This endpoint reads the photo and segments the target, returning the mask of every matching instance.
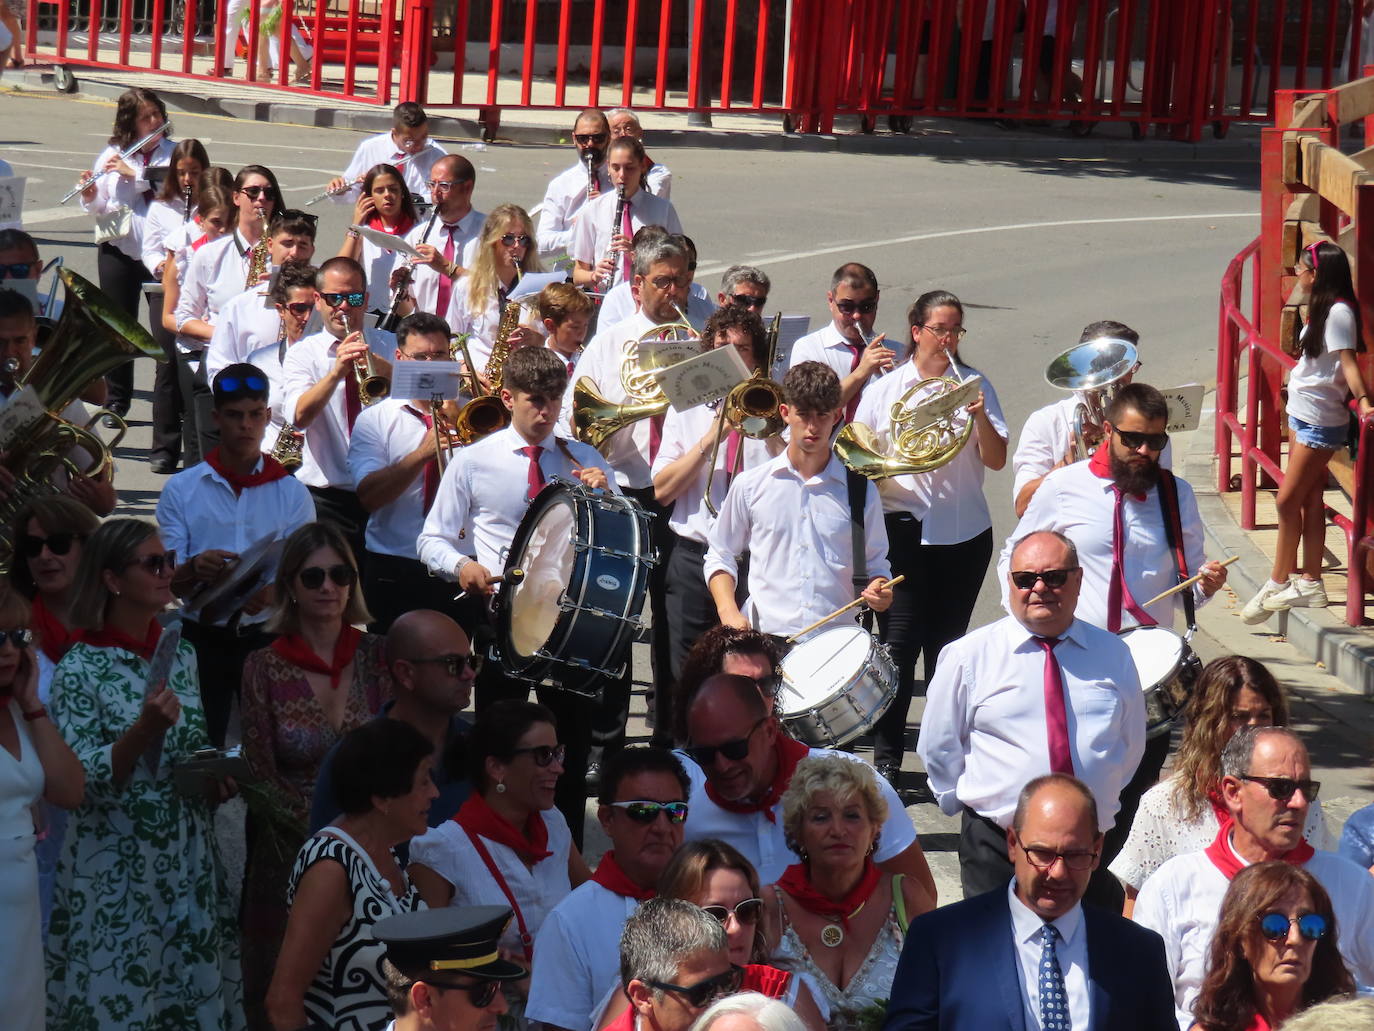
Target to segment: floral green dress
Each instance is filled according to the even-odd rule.
[[[111,746],[138,719],[145,695],[150,663],[125,649],[78,643],[62,658],[53,676],[51,710],[56,724],[85,767],[85,799],[72,815],[58,869],[47,953],[48,1026],[66,1031],[152,1030],[194,1028],[204,1031],[236,1031],[243,1027],[237,934],[207,803],[182,797],[173,786],[171,767],[209,743],[200,701],[194,649],[182,641],[168,683],[183,705],[178,722],[167,731],[155,774],[141,755],[124,784],[112,780]]]

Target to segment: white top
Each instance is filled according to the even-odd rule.
[[[483,838],[483,842],[520,908],[528,933],[535,938],[548,915],[571,891],[568,867],[572,839],[566,820],[556,808],[540,812],[548,832],[547,850],[552,854],[529,869],[511,847]],[[449,906],[499,905],[510,906],[509,900],[474,847],[467,831],[452,819],[411,840],[409,862],[424,864],[453,886],[454,892]],[[520,955],[522,951],[519,922],[513,918],[498,942],[500,946]]]
[[[670,198],[672,179],[672,173],[667,167],[656,162],[649,169],[642,184],[641,188],[652,194],[665,200]]]
[[[178,332],[189,319],[198,319],[214,324],[220,311],[235,297],[245,291],[251,245],[236,230],[208,243],[193,252],[184,278],[175,316]],[[178,344],[189,350],[201,350],[206,342],[178,335]]]
[[[353,479],[346,462],[350,432],[347,416],[346,390],[357,390],[356,378],[350,375],[343,378],[330,397],[325,407],[306,428],[302,464],[295,477],[308,486],[353,489]],[[288,350],[283,365],[283,412],[293,420],[301,396],[314,385],[328,375],[335,363],[339,341],[326,330],[301,339]],[[395,338],[391,334],[369,328],[364,331],[372,353],[389,360],[395,352]]]
[[[613,190],[597,197],[586,204],[573,231],[569,247],[569,256],[575,261],[582,261],[594,267],[608,252],[612,237],[621,227],[613,224],[618,198]],[[630,236],[646,225],[658,225],[674,234],[681,234],[684,230],[672,202],[664,198],[639,191],[627,199],[625,211],[629,216],[631,227]],[[615,278],[622,278],[618,267]]]
[[[394,250],[384,249],[366,237],[362,237],[359,261],[364,270],[367,286],[367,311],[387,309],[391,296],[390,277],[398,257]],[[418,222],[422,232],[427,219],[423,219]],[[391,232],[379,224],[376,229],[382,232]],[[410,235],[408,231],[400,237],[404,239]]]
[[[251,354],[280,340],[283,332],[282,317],[264,289],[243,291],[229,301],[220,311],[210,340],[206,346],[204,358],[207,382],[213,382],[213,377],[230,364],[246,362]],[[307,325],[306,335],[320,330],[318,314],[312,311],[311,320],[313,326]]]
[[[260,369],[267,377],[269,388],[269,405],[270,417],[269,426],[264,436],[263,447],[265,453],[271,453],[281,431],[287,423],[285,415],[285,379],[283,371],[283,358],[287,347],[284,340],[278,340],[254,351],[244,360]]]
[[[521,450],[528,445],[513,427],[508,427],[460,450],[446,469],[417,542],[419,559],[437,576],[456,581],[458,565],[474,558],[493,574],[503,570],[508,549],[528,507],[528,458]],[[555,476],[573,479],[573,468],[551,432],[540,444],[539,464],[546,483]],[[600,467],[611,477],[610,467],[594,449],[575,441],[566,442],[579,467]]]
[[[598,1002],[619,983],[619,943],[624,924],[640,903],[634,898],[617,894],[589,879],[564,898],[545,919],[535,944],[535,956],[524,1017],[575,1031],[591,1031]]]
[[[786,844],[780,800],[771,809],[772,819],[765,813],[741,813],[725,810],[712,801],[705,788],[706,774],[685,752],[677,751],[676,755],[690,778],[689,811],[684,830],[684,841],[720,839],[735,847],[755,867],[761,884],[773,884],[789,865],[799,861]],[[895,790],[862,758],[851,753],[833,749],[810,748],[807,757],[838,757],[864,765],[877,784],[888,811],[873,858],[878,864],[889,860],[906,850],[917,838],[911,819]]]
[[[360,142],[342,178],[350,183],[364,176],[373,166],[383,163],[394,165],[407,156],[407,152],[399,150],[389,131],[368,138]],[[428,195],[427,185],[433,165],[448,152],[430,137],[425,149],[417,153],[398,167],[411,194]],[[355,202],[359,187],[352,187],[334,199],[338,201]]]
[[[432,431],[426,428],[423,415],[409,400],[388,398],[369,406],[358,415],[350,441],[347,459],[355,490],[368,475],[396,464],[427,440],[433,441]],[[368,519],[365,536],[367,549],[372,552],[417,559],[416,542],[424,522],[424,491],[425,473],[423,468],[395,500],[371,513]]]
[[[106,241],[134,260],[142,261],[142,235],[150,198],[151,186],[144,176],[145,169],[152,166],[165,166],[169,164],[175,144],[164,135],[157,142],[151,155],[140,153],[132,155],[126,162],[136,173],[135,178],[129,179],[114,171],[102,172],[104,165],[112,158],[119,156],[123,148],[109,145],[102,150],[91,167],[91,171],[97,173],[96,193],[89,203],[78,195],[83,210],[95,216],[112,214],[123,208],[130,208],[133,215],[129,232],[121,237]]]
[[[711,532],[703,571],[707,584],[716,572],[726,572],[738,582],[738,558],[750,551],[749,596],[742,611],[753,627],[765,633],[785,636],[808,625],[855,599],[853,545],[845,468],[833,454],[820,474],[803,480],[784,451],[763,465],[737,475]],[[867,580],[890,576],[887,535],[876,486],[867,481],[864,517]],[[841,615],[817,630],[853,622],[853,612]]]
[[[478,371],[484,372],[498,333],[501,311],[497,296],[493,293],[480,308],[474,306],[469,297],[469,277],[465,274],[454,281],[448,310],[444,316],[453,334],[470,333],[466,346]],[[542,324],[531,307],[523,303],[518,324],[537,329],[543,334]]]
[[[1177,807],[1173,797],[1178,777],[1171,776],[1148,789],[1142,797],[1127,840],[1109,867],[1110,871],[1126,884],[1137,889],[1161,866],[1172,857],[1206,849],[1216,837],[1219,825],[1210,805],[1205,804],[1199,818],[1189,819]],[[1309,807],[1304,833],[1305,839],[1319,850],[1335,851],[1336,842],[1326,824],[1320,800]]]
[[[1069,1026],[1058,1025],[1060,1031],[1086,1031],[1090,1026],[1090,994],[1088,978],[1087,934],[1084,925],[1082,906],[1080,902],[1060,917],[1050,922],[1060,934],[1054,950],[1063,977],[1068,1006]],[[1017,971],[1023,1000],[1026,1005],[1026,1028],[1045,1031],[1041,1015],[1039,986],[1041,957],[1044,949],[1044,929],[1047,923],[1017,898],[1014,879],[1008,888],[1011,929],[1017,956]]]
[[[826,325],[798,339],[790,354],[789,368],[805,361],[817,361],[830,366],[842,381],[853,372],[853,353],[850,344],[835,326],[832,319]],[[884,374],[876,371],[860,391],[860,396]],[[899,341],[896,350],[901,350]]]
[[[180,229],[189,221],[185,216],[184,197],[179,196],[173,201],[157,199],[149,204],[143,225],[141,258],[150,275],[160,280],[158,269],[167,259],[168,241],[173,232]],[[192,216],[196,213],[193,205]]]
[[[1340,364],[1340,351],[1356,349],[1354,312],[1346,302],[1337,301],[1330,308],[1325,327],[1323,352],[1311,359],[1303,351],[1290,373],[1287,406],[1288,414],[1305,422],[1326,427],[1345,427],[1349,418],[1344,404],[1349,392]],[[1304,325],[1301,336],[1305,338],[1308,327]]]
[[[7,858],[14,856],[10,842],[26,842],[31,851],[35,838],[32,806],[39,801],[44,789],[45,777],[41,761],[29,733],[18,702],[11,697],[8,706],[17,735],[20,756],[17,760],[7,749],[0,748],[0,841],[5,842],[4,852]],[[7,877],[18,877],[22,870],[16,866],[7,870]],[[39,649],[33,648],[35,654],[42,654]]]
[[[537,240],[540,256],[546,258],[562,257],[569,251],[575,223],[586,201],[589,178],[584,164],[579,162],[553,178],[549,184],[542,202],[537,233]],[[602,194],[613,191],[604,161],[596,170],[598,187]]]
[[[249,546],[272,533],[275,539],[285,539],[299,527],[316,519],[314,501],[306,487],[291,476],[244,489],[237,496],[228,482],[207,463],[203,461],[168,478],[155,509],[164,547],[184,562],[207,550],[222,550],[240,554]],[[267,610],[252,616],[244,615],[239,622],[243,625],[265,621]],[[186,618],[196,619],[199,611],[188,606],[184,611]],[[269,577],[275,577],[275,565],[269,571]],[[260,471],[263,463],[259,461],[254,471]]]
[[[572,438],[571,417],[576,382],[583,377],[589,377],[608,402],[623,405],[629,398],[620,379],[627,341],[635,341],[658,324],[641,311],[622,321],[598,330],[586,347],[577,369],[577,377],[570,377],[564,396],[558,423],[560,433]],[[640,489],[651,485],[650,427],[651,419],[640,419],[611,435],[600,448],[615,473],[616,482],[623,488]]]
[[[669,409],[664,421],[662,443],[652,468],[655,476],[675,460],[690,452],[695,453],[701,439],[715,421],[717,411],[703,404],[683,412]],[[709,467],[703,459],[694,478],[675,499],[668,525],[677,535],[706,545],[716,520],[704,503]],[[727,474],[728,429],[721,439],[716,458],[714,479],[711,484],[712,498],[718,510],[723,507],[730,485],[730,478]],[[766,441],[741,436],[742,461],[740,473],[770,461]]]
[[[1133,920],[1161,935],[1165,943],[1166,960],[1175,991],[1175,1007],[1181,1031],[1187,1031],[1193,1021],[1192,1012],[1205,972],[1208,953],[1229,881],[1204,852],[1198,851],[1172,858],[1144,883],[1134,906]],[[1330,894],[1338,928],[1340,951],[1354,979],[1363,986],[1374,985],[1374,877],[1350,860],[1329,852],[1319,851],[1302,867],[1312,874]]]
[[[167,257],[175,262],[177,282],[179,286],[184,282],[191,258],[196,250],[195,243],[205,236],[205,230],[194,217],[191,221],[170,230],[164,242]]]
[[[598,315],[598,325],[611,326],[634,315],[638,310],[638,303],[634,296],[630,282],[618,278],[615,286],[604,295]],[[694,281],[690,285],[686,312],[690,321],[696,325],[703,324],[718,307],[707,291],[700,283]]]
[[[464,268],[469,268],[474,260],[486,214],[475,210],[471,210],[455,222],[446,223],[436,218],[425,242],[433,246],[441,255],[445,253],[449,236],[453,237],[453,261]],[[410,292],[415,300],[416,310],[429,312],[444,317],[445,313],[437,312],[439,279],[439,273],[429,265],[416,265],[413,270]],[[425,236],[429,220],[424,218],[403,237],[408,242],[417,246]],[[389,298],[389,289],[385,288],[384,305]],[[451,288],[455,294],[459,288],[456,280]]]
[[[916,750],[927,770],[930,788],[945,815],[957,815],[964,805],[1004,827],[1010,824],[1020,790],[1033,778],[1051,772],[1044,695],[1045,652],[1031,633],[1010,616],[972,631],[943,648],[929,686]],[[1118,637],[1076,619],[1053,651],[1062,671],[1073,773],[1087,784],[1097,800],[1100,830],[1111,829],[1120,806],[1120,794],[1133,775],[1145,748],[1145,702],[1130,651]]]
[[[921,522],[921,545],[954,545],[974,538],[992,526],[991,515],[982,490],[986,468],[977,450],[977,429],[975,425],[969,441],[950,462],[928,473],[892,477],[877,481],[885,512],[908,512]],[[892,439],[890,409],[908,389],[923,378],[918,371],[911,359],[865,389],[853,420],[873,428],[884,451],[890,451]],[[995,430],[1005,440],[1009,434],[997,396],[989,380],[982,380],[985,410]],[[972,418],[964,409],[954,413],[955,425],[961,429]],[[962,363],[958,367],[959,376],[966,379],[980,373]],[[945,375],[955,378],[952,370]]]
[[[1112,481],[1095,475],[1087,459],[1051,472],[1037,489],[1025,513],[1003,546],[998,563],[998,577],[1004,608],[1007,600],[1006,577],[1013,543],[1034,530],[1052,529],[1066,534],[1076,546],[1083,572],[1076,616],[1099,627],[1107,627],[1107,603],[1112,567],[1114,495]],[[1125,583],[1138,606],[1178,583],[1177,567],[1173,551],[1169,549],[1157,487],[1150,490],[1142,501],[1128,495],[1123,498],[1123,570]],[[1185,480],[1176,477],[1185,556],[1190,576],[1206,561],[1202,523],[1192,488]],[[1181,592],[1150,606],[1146,611],[1167,628],[1184,612]],[[1123,604],[1121,628],[1137,625]],[[1193,589],[1195,602],[1199,607],[1207,600],[1199,585]]]

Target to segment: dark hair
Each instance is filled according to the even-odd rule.
[[[1080,337],[1080,344],[1102,338],[1114,338],[1124,340],[1134,345],[1139,345],[1139,333],[1123,323],[1111,320],[1099,320],[1085,326]]]
[[[1143,417],[1147,422],[1151,422],[1168,418],[1168,405],[1162,393],[1152,386],[1137,381],[1121,387],[1107,409],[1106,420],[1115,427],[1127,411],[1134,411]]]
[[[612,151],[619,149],[624,150],[629,150],[641,169],[641,181],[644,164],[647,158],[645,149],[641,141],[632,136],[622,136],[611,141],[606,151],[608,158]]]
[[[215,375],[211,384],[214,408],[218,409],[227,404],[246,399],[268,401],[270,394],[269,382],[265,373],[255,365],[240,362],[226,366]],[[255,389],[249,385],[249,377],[256,377],[261,383],[261,389]],[[225,380],[235,382],[234,390],[226,388]]]
[[[442,337],[445,341],[449,340],[451,333],[450,327],[444,319],[432,313],[421,311],[417,311],[402,320],[396,330],[397,349],[402,349],[412,335],[422,335],[427,336],[436,335]]]
[[[1300,335],[1293,352],[1298,353],[1299,348],[1308,358],[1315,358],[1325,351],[1325,327],[1332,305],[1341,301],[1353,310],[1355,325],[1355,346],[1357,353],[1364,353],[1360,308],[1356,302],[1349,261],[1345,251],[1335,243],[1321,242],[1304,248],[1304,257],[1315,273],[1309,296],[1306,331],[1295,325],[1295,333]]]
[[[772,638],[752,628],[743,630],[722,624],[708,630],[698,637],[683,661],[674,694],[674,734],[678,741],[687,741],[686,715],[689,702],[707,678],[722,671],[726,657],[730,655],[763,655],[770,667],[776,669],[781,657],[779,649]]]
[[[682,705],[684,740],[690,740],[689,725],[689,714],[697,699],[706,691],[718,688],[726,692],[743,705],[751,718],[757,720],[769,715],[769,708],[756,682],[752,679],[738,674],[717,673],[705,678],[690,694],[684,693]]]
[[[791,367],[784,377],[782,386],[785,401],[794,411],[820,413],[834,411],[841,406],[841,390],[838,376],[828,365],[814,361],[805,361]]]
[[[117,102],[112,134],[108,140],[108,144],[123,150],[139,140],[140,135],[137,131],[137,119],[140,108],[146,104],[154,107],[159,113],[164,123],[168,120],[164,103],[153,91],[139,87],[132,87],[120,95]]]
[[[1029,808],[1036,794],[1041,790],[1052,785],[1059,785],[1075,791],[1085,801],[1094,839],[1099,835],[1098,812],[1096,800],[1090,788],[1082,781],[1072,775],[1061,773],[1051,773],[1034,778],[1025,785],[1019,794],[1012,821],[1012,826],[1019,835],[1023,828]]]
[[[99,527],[99,519],[87,506],[67,495],[40,495],[29,500],[17,511],[12,527],[12,540],[17,541],[27,534],[28,522],[35,520],[46,534],[72,533],[83,539],[89,538]],[[28,568],[29,563],[16,556],[10,563],[10,581],[15,588],[31,600],[39,592]]]
[[[317,269],[315,285],[317,290],[324,290],[324,278],[326,273],[337,270],[344,270],[355,274],[362,280],[362,289],[366,290],[366,272],[363,266],[357,261],[351,258],[343,256],[335,256],[322,263]]]
[[[459,154],[447,154],[436,161],[433,168],[437,169],[441,165],[452,168],[451,181],[459,183],[475,182],[476,174],[474,167],[467,158]],[[431,177],[435,173],[431,170]]]
[[[543,288],[537,298],[537,308],[541,319],[550,319],[557,327],[574,315],[589,315],[593,308],[592,300],[585,293],[569,283],[553,283]]]
[[[195,201],[198,215],[219,208],[229,211],[233,209],[233,180],[226,169],[216,166],[208,169],[203,173],[197,185]]]
[[[879,291],[878,281],[873,271],[866,266],[858,263],[851,262],[841,265],[832,275],[829,289],[832,294],[840,285],[846,285],[853,289],[872,289],[875,293]]]
[[[452,775],[459,776],[464,772],[479,793],[485,791],[489,784],[486,769],[486,761],[489,757],[508,762],[512,758],[519,741],[535,724],[546,723],[556,728],[557,720],[552,711],[540,703],[510,699],[501,699],[492,703],[479,713],[471,730],[462,740],[462,749],[449,749],[445,760]],[[466,770],[459,769],[460,759]]]
[[[383,175],[389,175],[396,179],[400,185],[401,199],[401,213],[402,219],[409,220],[412,224],[418,220],[418,215],[410,191],[403,174],[400,169],[388,163],[379,163],[368,170],[364,177],[362,185],[362,193],[365,197],[370,193],[376,179]]]
[[[568,376],[567,369],[562,359],[551,350],[544,347],[523,347],[511,353],[503,368],[503,387],[513,392],[518,391],[528,394],[540,394],[548,398],[560,398],[566,388]]]
[[[729,330],[741,330],[749,339],[753,356],[753,367],[768,376],[770,370],[764,368],[768,359],[768,332],[761,319],[753,310],[729,305],[715,310],[709,317],[701,334],[704,347],[714,347],[717,336]]]
[[[406,128],[414,128],[427,123],[427,116],[421,105],[415,102],[402,102],[395,106],[393,113],[393,128],[397,129]]]
[[[605,762],[602,768],[598,801],[599,805],[609,805],[615,801],[621,783],[628,777],[643,773],[662,773],[674,777],[678,782],[684,802],[689,797],[691,787],[689,778],[676,756],[668,749],[651,746],[634,746],[621,749]]]
[[[1307,893],[1313,909],[1328,921],[1328,933],[1315,943],[1310,973],[1301,993],[1302,1009],[1330,998],[1352,993],[1356,986],[1339,953],[1336,919],[1330,897],[1320,882],[1305,869],[1277,860],[1257,863],[1241,870],[1232,880],[1223,899],[1211,945],[1206,975],[1193,1008],[1194,1019],[1207,1031],[1240,1031],[1251,1026],[1258,1009],[1254,969],[1246,950],[1264,946],[1258,928],[1258,919],[1294,889]]]
[[[964,308],[958,297],[950,292],[942,290],[933,290],[920,295],[909,308],[907,317],[909,326],[914,328],[925,324],[934,309],[940,307],[954,307],[959,313],[962,320],[964,313]]]
[[[291,289],[309,289],[313,292],[316,288],[316,277],[319,270],[314,266],[305,262],[287,261],[280,268],[273,284],[270,297],[274,304],[288,304]]]
[[[198,162],[203,172],[211,166],[208,155],[202,143],[197,139],[183,139],[175,145],[169,163],[169,171],[158,194],[158,199],[169,202],[184,196],[178,182],[178,169],[182,161],[189,158]],[[193,184],[193,194],[195,189],[195,184]]]
[[[363,724],[346,734],[339,743],[332,765],[335,798],[339,811],[350,816],[360,815],[372,810],[374,797],[393,798],[409,794],[413,788],[416,773],[424,759],[433,756],[433,744],[425,735],[408,723],[394,719],[375,719]]]
[[[281,208],[276,210],[269,224],[268,236],[272,237],[281,234],[297,236],[304,235],[314,242],[317,235],[318,216],[296,209]]]
[[[236,193],[241,190],[247,178],[251,175],[260,175],[268,180],[268,193],[273,203],[272,211],[276,212],[285,206],[278,181],[271,169],[259,164],[251,164],[242,167],[235,176],[233,183],[233,188]]]
[[[10,227],[0,229],[0,251],[15,249],[16,250],[28,250],[33,256],[33,260],[38,260],[39,250],[36,242],[30,234],[18,228]]]
[[[0,318],[10,318],[23,317],[34,318],[35,314],[33,304],[28,297],[16,290],[8,288],[0,288]]]
[[[593,107],[589,107],[579,112],[575,118],[573,127],[575,132],[577,123],[585,119],[593,119],[599,121],[603,131],[609,134],[609,121],[604,111],[599,108]]]

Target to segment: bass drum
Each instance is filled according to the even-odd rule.
[[[777,695],[783,724],[795,739],[814,747],[839,747],[872,730],[895,696],[897,689],[897,670],[885,646],[863,628],[855,625],[826,629],[794,647],[781,662],[782,676]]]
[[[1184,639],[1169,629],[1159,626],[1133,627],[1119,634],[1131,652],[1145,698],[1147,737],[1152,738],[1170,731],[1174,722],[1183,712],[1192,694],[1201,671],[1201,662]]]
[[[495,605],[497,651],[507,675],[536,683],[570,681],[568,689],[594,697],[600,692],[570,685],[593,681],[589,674],[619,678],[630,658],[630,647],[640,627],[653,556],[649,533],[649,516],[629,497],[593,490],[578,482],[555,478],[533,499],[513,538]]]

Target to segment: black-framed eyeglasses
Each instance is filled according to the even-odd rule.
[[[574,139],[577,144],[584,146],[594,145],[603,143],[608,139],[608,134],[604,132],[582,134],[574,133]]]
[[[214,385],[220,394],[233,394],[245,391],[256,393],[260,393],[267,390],[268,385],[265,379],[256,375],[248,375],[241,378],[236,376],[220,376]]]
[[[1039,847],[1028,847],[1023,844],[1018,843],[1031,865],[1041,870],[1047,870],[1054,866],[1055,862],[1062,859],[1068,869],[1077,872],[1087,871],[1100,854],[1094,850],[1076,850],[1060,851]]]
[[[519,234],[505,233],[499,239],[504,246],[511,247],[518,245],[528,248],[532,242],[532,238],[526,234]]]
[[[44,547],[55,556],[66,556],[70,551],[74,542],[86,540],[84,534],[66,532],[50,534],[46,537],[28,535],[20,536],[15,549],[22,558],[33,559],[40,556]]]
[[[750,898],[741,901],[732,908],[721,905],[708,905],[699,907],[705,912],[724,926],[732,913],[740,924],[752,924],[757,922],[762,915],[763,900],[756,898]]]
[[[1154,451],[1162,451],[1168,443],[1170,435],[1166,432],[1152,433],[1129,431],[1117,429],[1115,433],[1121,444],[1129,450],[1136,451],[1143,445]]]
[[[646,800],[614,801],[610,805],[623,811],[634,822],[647,825],[654,822],[660,813],[666,815],[669,823],[675,825],[683,824],[688,816],[688,805],[684,800],[664,803]]]
[[[1299,789],[1309,803],[1317,799],[1322,782],[1311,780],[1299,780],[1290,778],[1243,775],[1238,779],[1263,785],[1271,799],[1287,803]]]
[[[702,1009],[718,999],[737,992],[742,982],[743,969],[732,964],[728,970],[690,986],[683,986],[664,981],[650,980],[645,982],[656,990],[676,993],[692,1009]]]
[[[512,757],[522,754],[529,754],[538,767],[547,767],[556,762],[563,765],[566,754],[566,745],[560,744],[555,746],[541,745],[513,749],[510,753]]]
[[[270,186],[253,185],[249,186],[241,187],[237,192],[244,194],[251,200],[256,201],[261,196],[266,193],[271,200],[272,191]]]
[[[875,313],[879,302],[875,299],[857,301],[850,299],[834,300],[835,308],[846,315],[861,314],[865,315]]]
[[[21,650],[27,649],[33,640],[33,632],[27,628],[0,629],[0,646],[6,639],[15,648]]]
[[[1051,589],[1062,588],[1072,574],[1081,567],[1072,567],[1039,571],[1020,570],[1010,572],[1010,579],[1016,588],[1027,591],[1033,589],[1037,581],[1043,580],[1046,586]]]
[[[744,737],[724,742],[718,745],[708,746],[689,745],[683,749],[698,765],[704,768],[710,767],[714,762],[718,752],[729,761],[742,761],[748,754],[753,734],[771,718],[765,715],[755,723]]]
[[[322,587],[326,576],[338,587],[349,587],[355,582],[357,574],[353,567],[343,563],[339,563],[326,568],[318,566],[308,566],[301,569],[298,575],[301,585],[310,590],[316,590]]]
[[[961,341],[967,335],[967,331],[964,327],[944,328],[931,326],[922,324],[918,324],[916,328],[924,330],[930,333],[938,339]]]
[[[310,302],[286,302],[281,306],[297,318],[304,318],[313,310],[314,304]]]
[[[329,308],[337,308],[346,303],[349,307],[356,308],[362,307],[365,302],[365,292],[360,291],[356,292],[321,292],[318,296],[322,298]]]
[[[138,566],[153,576],[161,576],[165,573],[169,575],[176,569],[176,551],[170,551],[163,554],[152,554],[133,559],[126,563],[126,567]]]
[[[766,296],[757,296],[746,294],[731,294],[728,299],[736,306],[747,308],[755,308],[762,310],[766,304],[767,300]]]
[[[426,981],[427,984],[442,991],[459,991],[466,992],[472,1005],[478,1009],[484,1009],[491,1005],[501,987],[501,982],[494,980],[483,980],[474,984],[461,986],[445,984],[441,982]]]
[[[453,654],[411,659],[407,661],[417,664],[443,664],[448,676],[457,678],[462,676],[465,670],[470,670],[474,675],[480,672],[484,659],[480,653],[474,652],[466,655]]]
[[[0,264],[0,280],[7,278],[24,279],[28,277],[35,263],[29,262],[18,262],[20,263]]]
[[[1277,912],[1270,912],[1257,917],[1261,935],[1269,942],[1277,943],[1288,937],[1291,926],[1296,925],[1302,938],[1308,941],[1318,941],[1328,933],[1329,923],[1324,915],[1317,913],[1305,913],[1294,919]]]

